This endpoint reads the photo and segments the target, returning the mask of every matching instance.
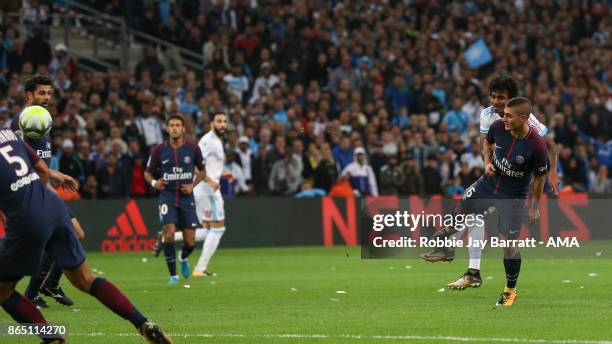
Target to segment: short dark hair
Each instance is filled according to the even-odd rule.
[[[521,109],[520,115],[529,116],[531,112],[531,107],[532,107],[531,103],[527,98],[523,97],[515,97],[513,98],[512,98],[507,102],[506,107],[511,108],[520,107]]]
[[[35,92],[36,88],[37,84],[38,85],[52,86],[52,80],[48,76],[40,75],[34,75],[29,79],[25,82],[25,86],[24,88],[25,92]]]
[[[489,95],[493,92],[500,92],[507,91],[509,98],[513,98],[517,97],[517,84],[515,80],[511,76],[507,75],[496,75],[489,83]]]
[[[228,116],[226,112],[224,111],[216,111],[212,113],[210,117],[210,120],[213,121],[217,115],[223,115],[227,117]]]
[[[167,118],[166,123],[168,125],[170,121],[175,119],[180,121],[183,126],[185,126],[185,122],[183,117],[180,115],[174,114],[176,115],[172,115]]]

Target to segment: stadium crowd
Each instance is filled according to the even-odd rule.
[[[2,20],[0,46],[0,126],[6,126],[23,109],[23,82],[35,73],[51,75],[56,87],[52,134],[55,168],[81,180],[81,198],[147,197],[155,194],[142,177],[150,148],[164,140],[165,117],[181,113],[186,120],[188,136],[195,141],[209,129],[209,115],[222,110],[230,116],[226,142],[227,167],[238,179],[223,188],[225,195],[342,195],[356,192],[372,194],[460,194],[483,173],[483,162],[479,152],[479,114],[489,104],[487,83],[494,74],[509,73],[519,84],[519,93],[532,100],[537,118],[548,127],[559,147],[559,171],[564,189],[603,195],[612,193],[612,57],[609,7],[595,1],[391,1],[194,1],[84,1],[107,11],[125,14],[133,27],[203,55],[204,72],[200,74],[183,67],[173,70],[161,63],[156,49],[143,46],[144,56],[133,70],[113,69],[96,73],[81,70],[62,43],[51,48],[38,33],[30,37],[19,36],[18,23],[7,17]],[[493,60],[477,68],[469,68],[463,52],[478,38],[484,38]],[[22,22],[54,9],[30,0]],[[352,187],[344,177],[353,174],[366,176],[366,182]]]

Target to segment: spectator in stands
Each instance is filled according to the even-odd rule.
[[[252,167],[252,181],[254,190],[257,195],[268,195],[270,191],[269,184],[271,168],[267,161],[268,155],[267,157],[268,151],[266,145],[259,145],[257,155],[254,159]]]
[[[273,147],[267,156],[267,163],[271,166],[275,164],[278,161],[282,160],[286,155],[287,146],[285,136],[279,135],[275,137],[275,142]]]
[[[93,200],[97,199],[98,197],[98,188],[97,181],[95,175],[89,175],[86,180],[84,184],[81,188],[80,192],[82,199]]]
[[[30,0],[28,1],[24,1],[20,12],[23,24],[33,26],[38,25],[42,25],[46,23],[48,19],[47,12],[38,0]]]
[[[355,194],[355,195],[368,196],[379,196],[376,178],[372,168],[367,162],[365,149],[361,147],[357,147],[354,151],[354,161],[347,165],[341,174],[341,178],[348,178]]]
[[[308,149],[303,159],[303,172],[302,174],[305,179],[312,179],[315,171],[321,159],[321,153],[314,142],[308,145]]]
[[[143,59],[136,65],[134,73],[136,80],[142,80],[143,74],[146,70],[147,71],[153,83],[157,83],[161,78],[162,74],[164,73],[164,69],[163,65],[159,62],[156,49],[152,47],[149,47],[144,50],[144,55]]]
[[[128,194],[128,187],[125,172],[120,169],[117,163],[117,157],[112,153],[108,153],[106,157],[106,163],[104,167],[100,168],[97,172],[98,194],[100,198],[125,198]]]
[[[237,35],[233,43],[234,48],[244,52],[246,58],[249,60],[254,57],[255,53],[260,46],[260,40],[256,33],[256,28],[248,24],[245,28],[244,33]]]
[[[379,189],[381,195],[395,195],[399,194],[404,180],[403,172],[401,168],[398,164],[396,155],[392,155],[388,157],[387,164],[381,168],[378,180],[379,182]]]
[[[4,128],[9,129],[11,128],[11,122],[9,116],[9,110],[7,107],[0,105],[0,128]]]
[[[227,88],[229,92],[237,98],[239,102],[243,102],[243,96],[249,89],[249,83],[248,78],[244,75],[240,66],[236,64],[231,67],[231,73],[224,76],[223,80],[227,83]]]
[[[311,143],[323,152],[327,144],[335,149],[332,157],[312,168],[315,186],[334,169],[332,165],[345,167],[353,161],[353,148],[362,146],[376,175],[386,162],[384,155],[391,146],[399,157],[411,153],[413,162],[402,164],[404,192],[420,194],[418,180],[427,179],[431,190],[442,193],[433,179],[439,174],[451,187],[458,175],[463,185],[483,174],[476,125],[483,105],[488,105],[486,82],[492,72],[510,72],[519,82],[519,91],[533,101],[535,115],[553,131],[556,142],[568,148],[576,163],[560,160],[560,169],[568,168],[567,179],[590,190],[591,176],[602,165],[612,168],[611,145],[612,101],[609,96],[612,69],[604,58],[609,55],[606,13],[592,9],[580,11],[551,2],[535,6],[509,2],[485,2],[474,8],[470,2],[439,6],[434,2],[385,1],[372,7],[364,7],[358,2],[345,2],[326,9],[317,2],[283,5],[284,15],[273,11],[278,8],[253,1],[249,9],[217,1],[217,5],[197,1],[151,2],[150,9],[129,1],[130,23],[145,23],[159,14],[160,20],[147,30],[184,47],[195,42],[187,38],[200,31],[203,45],[190,47],[204,53],[205,70],[201,73],[188,70],[170,50],[161,50],[170,63],[159,76],[140,62],[138,71],[112,68],[103,73],[81,70],[71,76],[67,69],[55,70],[57,95],[51,111],[56,122],[53,131],[55,151],[60,151],[64,139],[71,138],[82,162],[90,149],[89,163],[102,169],[109,151],[121,154],[118,165],[133,164],[133,155],[116,149],[117,127],[122,141],[141,140],[145,160],[150,146],[164,141],[163,122],[169,114],[184,114],[194,140],[208,129],[208,116],[219,109],[230,114],[228,150],[240,149],[239,137],[245,136],[254,155],[251,166],[253,187],[266,195],[273,159],[267,158],[271,140],[281,137],[290,142],[301,140],[310,152]],[[18,35],[14,21],[7,17],[0,25],[4,35],[0,50],[0,101],[14,117],[22,108],[23,79],[49,65],[35,61],[42,55],[32,55],[32,38],[23,50],[26,36]],[[476,37],[482,37],[494,54],[493,61],[481,68],[469,68],[460,56]],[[529,16],[518,17],[511,30],[498,30],[503,21],[500,15],[518,6],[524,6],[534,17],[547,17],[547,24],[536,30],[529,30],[532,21]],[[434,175],[420,173],[429,155],[438,153]],[[259,84],[274,75],[279,79],[257,96]],[[467,127],[462,114],[455,122],[456,100],[466,100],[459,109],[469,117]],[[476,36],[471,21],[480,18],[488,22]],[[116,8],[120,1],[98,2],[103,9]],[[367,25],[355,25],[353,19],[362,15],[369,20]],[[455,144],[459,133],[467,144],[465,151]],[[237,73],[228,74],[230,61],[237,66]],[[188,116],[196,109],[197,124]],[[439,146],[447,147],[449,153],[439,154]],[[85,166],[86,178],[95,172]],[[304,157],[304,174],[310,168]],[[566,62],[580,60],[579,66]]]
[[[469,122],[469,117],[466,113],[461,110],[462,102],[459,97],[455,97],[453,104],[453,108],[449,112],[448,111],[441,122],[448,124],[449,133],[453,133],[462,136],[466,134]]]
[[[412,92],[406,83],[406,80],[401,72],[397,72],[393,79],[393,83],[385,89],[385,98],[387,105],[391,110],[395,114],[399,114],[401,108],[408,109],[412,108],[412,105],[414,96]]]
[[[349,136],[345,135],[340,139],[340,144],[336,146],[333,150],[333,154],[334,158],[339,165],[340,169],[343,170],[353,161],[353,152],[351,148],[351,141]]]
[[[407,153],[405,157],[404,161],[402,165],[403,183],[402,188],[402,193],[409,195],[423,195],[425,194],[423,177],[417,165],[413,155],[411,153]]]
[[[147,147],[147,151],[151,149],[154,146],[163,142],[164,139],[162,131],[163,123],[160,118],[160,108],[154,105],[150,110],[145,108],[140,115],[136,117],[135,123],[139,133],[144,139],[145,144]]]
[[[84,171],[78,156],[74,154],[74,149],[75,147],[73,141],[69,139],[65,139],[62,145],[62,149],[57,158],[59,162],[59,171],[72,177],[78,180],[82,183],[85,179]]]
[[[31,63],[32,67],[32,71],[24,73],[26,74],[30,74],[34,71],[37,70],[38,66],[43,66],[47,67],[50,62],[52,57],[50,45],[45,40],[43,31],[39,28],[35,28],[32,35],[25,42],[23,48],[23,57],[26,61]]]
[[[462,185],[461,178],[457,176],[453,178],[452,183],[448,186],[447,191],[447,195],[451,197],[456,196],[462,196],[465,191],[465,187]]]
[[[321,158],[315,169],[313,173],[314,183],[314,188],[322,189],[329,193],[332,186],[337,180],[339,176],[341,170],[339,165],[334,158],[332,151],[328,143],[322,143],[321,148]]]
[[[297,198],[317,197],[321,197],[326,195],[326,194],[325,190],[317,188],[313,188],[313,183],[310,179],[305,179],[302,183],[300,192],[299,192],[294,196]]]
[[[275,162],[270,173],[269,188],[272,193],[278,195],[292,195],[296,193],[302,181],[301,171],[298,164],[293,156],[293,148],[289,146],[284,149],[284,158]]]
[[[224,172],[228,172],[232,174],[232,178],[230,179],[225,178],[221,180],[221,192],[224,197],[233,197],[240,194],[244,194],[248,192],[249,188],[246,182],[247,181],[246,177],[242,168],[236,161],[237,157],[237,153],[229,150],[226,154],[226,161],[224,165]]]
[[[425,194],[430,195],[438,195],[442,194],[442,177],[438,169],[438,162],[435,154],[430,154],[427,158],[426,166],[423,168],[422,173],[424,182],[424,186]]]
[[[263,62],[260,67],[260,71],[261,75],[257,78],[253,87],[252,96],[248,103],[253,103],[260,100],[261,98],[271,94],[273,87],[279,84],[280,80],[276,75],[271,73],[271,67],[269,62]]]
[[[239,161],[246,180],[248,181],[252,179],[252,174],[251,170],[252,168],[253,154],[250,148],[249,143],[249,139],[245,136],[241,136],[238,140],[238,146],[236,152],[238,155],[238,161]]]
[[[383,143],[380,141],[376,141],[373,145],[369,159],[369,162],[372,168],[377,179],[378,180],[380,173],[382,167],[387,164],[388,159],[385,153],[385,147],[383,147]],[[391,147],[388,155],[397,154],[397,149],[390,146],[386,147]]]
[[[148,187],[146,182],[144,178],[144,157],[139,153],[133,156],[133,161],[131,167],[129,182],[130,187],[129,194],[130,197],[143,197],[147,195],[148,191]]]
[[[358,76],[357,72],[351,64],[351,57],[347,54],[343,54],[341,61],[341,65],[334,69],[330,76],[328,86],[334,95],[340,91],[340,86],[341,82],[345,81],[349,88],[357,88]]]
[[[587,181],[585,171],[585,167],[580,159],[577,158],[570,148],[566,147],[561,150],[559,160],[563,173],[563,180],[565,185],[571,185],[576,191],[581,192],[586,191],[586,183]]]
[[[62,43],[58,43],[54,48],[54,56],[49,64],[48,72],[53,76],[57,77],[60,70],[63,70],[67,72],[66,77],[70,78],[76,75],[77,70],[77,66],[76,62],[72,57],[68,55],[68,51],[66,46]],[[67,81],[63,81],[64,84]]]
[[[596,194],[608,194],[612,193],[612,180],[608,176],[608,167],[604,165],[600,165],[597,170],[597,172],[591,171],[589,176],[590,180],[590,191]]]

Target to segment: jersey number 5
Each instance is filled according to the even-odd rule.
[[[0,155],[10,164],[18,164],[19,168],[15,170],[15,172],[18,177],[22,177],[28,173],[28,167],[26,163],[21,157],[17,156],[12,156],[9,154],[12,150],[11,146],[0,147]]]

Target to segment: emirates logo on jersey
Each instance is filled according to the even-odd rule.
[[[515,159],[518,164],[523,164],[525,161],[524,157],[520,155],[517,155]]]

